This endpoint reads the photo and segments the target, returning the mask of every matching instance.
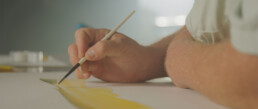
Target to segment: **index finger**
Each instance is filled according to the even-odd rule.
[[[79,56],[77,57],[81,58],[84,57],[86,52],[91,45],[93,45],[103,38],[110,30],[104,29],[97,29],[85,28],[81,28],[76,31],[75,36],[76,44],[78,48],[78,54]]]
[[[76,43],[78,50],[78,57],[80,58],[84,57],[86,50],[88,49],[92,42],[95,35],[93,35],[90,29],[86,28],[80,28],[82,29],[78,29],[75,33],[75,37]]]

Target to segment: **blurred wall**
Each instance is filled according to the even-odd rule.
[[[118,30],[121,32],[136,40],[143,45],[147,45],[177,30],[181,26],[179,25],[160,27],[155,24],[155,21],[158,16],[169,16],[186,15],[189,11],[193,3],[193,0],[120,0],[0,0],[0,54],[6,54],[13,50],[23,50],[42,51],[47,54],[67,54],[67,48],[74,40],[74,34],[76,25],[81,22],[86,24],[91,27],[98,28],[106,28],[111,29],[119,23],[126,16],[133,10],[137,12]]]

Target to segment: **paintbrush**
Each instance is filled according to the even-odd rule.
[[[135,11],[132,11],[125,19],[112,30],[101,39],[102,40],[106,40],[110,38],[120,27],[121,26],[133,15]],[[66,78],[75,70],[86,61],[86,58],[84,57],[82,58],[81,58],[77,64],[72,67],[69,71],[58,83],[59,84]]]

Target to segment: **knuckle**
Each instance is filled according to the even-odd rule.
[[[102,29],[98,29],[100,30],[106,34],[110,32],[111,30],[104,28],[100,28]]]
[[[79,37],[80,35],[84,33],[85,29],[83,28],[81,28],[75,31],[75,37]]]
[[[116,33],[112,36],[111,40],[112,39],[121,39],[122,38],[121,35],[120,35]]]
[[[126,36],[125,36],[119,33],[117,33],[113,35],[111,39],[112,40],[113,40],[118,43],[124,43],[129,40],[128,39]]]
[[[108,44],[107,45],[106,41],[103,41],[99,42],[97,47],[98,47],[100,53],[102,53],[106,52]]]
[[[89,42],[93,41],[93,38],[90,37],[94,36],[94,29],[88,28],[81,28],[75,31],[75,37],[76,41],[80,41],[78,42],[85,41]]]

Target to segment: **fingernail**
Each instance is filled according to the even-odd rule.
[[[91,59],[93,59],[95,57],[95,53],[91,48],[86,54],[86,58]]]
[[[83,77],[84,79],[88,79],[89,77],[89,73],[83,73]]]

